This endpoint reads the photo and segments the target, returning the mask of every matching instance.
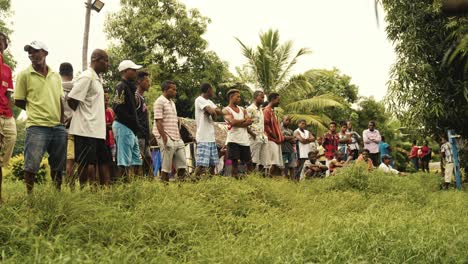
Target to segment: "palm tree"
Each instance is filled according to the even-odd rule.
[[[291,69],[296,63],[298,58],[312,52],[306,48],[302,48],[293,56],[293,41],[288,41],[282,44],[280,43],[279,31],[271,29],[266,32],[259,35],[261,44],[255,49],[244,44],[240,39],[236,38],[242,48],[242,52],[248,61],[247,65],[250,69],[255,77],[256,84],[263,89],[264,93],[276,92],[282,88],[288,83],[288,79]]]
[[[277,92],[282,96],[282,108],[280,112],[291,116],[294,121],[301,119],[305,119],[308,124],[313,126],[321,131],[326,129],[325,124],[331,120],[325,113],[326,109],[330,107],[343,107],[332,94],[317,95],[315,89],[308,81],[306,76],[302,75],[291,76],[291,71],[293,67],[297,62],[298,58],[311,53],[310,49],[302,48],[296,53],[293,52],[293,41],[288,41],[284,43],[280,43],[279,31],[270,29],[266,32],[259,35],[260,39],[260,45],[255,48],[250,47],[243,43],[240,39],[236,38],[242,49],[242,53],[247,60],[247,67],[242,68],[241,72],[245,75],[266,93]]]

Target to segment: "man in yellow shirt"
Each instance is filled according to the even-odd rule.
[[[26,123],[26,131],[24,157],[24,166],[25,180],[28,194],[31,194],[33,190],[35,175],[39,169],[42,158],[46,150],[49,155],[49,163],[53,180],[57,189],[60,189],[62,181],[62,172],[64,168],[66,160],[66,143],[67,133],[63,123],[63,107],[61,99],[63,95],[60,75],[52,70],[46,63],[46,57],[48,54],[48,49],[46,45],[39,41],[34,41],[24,47],[24,49],[28,54],[31,61],[32,65],[18,74],[14,95],[15,105],[26,111],[28,117]]]

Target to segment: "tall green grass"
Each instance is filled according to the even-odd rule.
[[[173,184],[166,186],[158,182],[138,181],[93,193],[87,190],[55,192],[50,185],[37,186],[34,197],[26,197],[23,184],[19,182],[6,182],[4,186],[5,204],[0,207],[0,263],[250,263],[369,263],[468,263],[468,192],[439,191],[439,177],[432,174],[417,174],[401,177],[376,173],[369,174],[359,167],[352,167],[331,178],[296,183],[280,179],[266,179],[253,175],[244,180],[217,177],[195,183]]]

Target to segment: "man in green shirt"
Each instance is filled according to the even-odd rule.
[[[62,174],[66,160],[66,139],[67,135],[65,127],[63,125],[63,107],[61,99],[63,95],[60,75],[52,70],[46,63],[46,57],[48,54],[48,49],[46,45],[39,41],[34,41],[24,47],[24,49],[29,55],[32,65],[18,74],[14,97],[15,101],[15,105],[25,110],[27,114],[24,159],[24,169],[26,185],[28,194],[32,193],[34,183],[35,175],[39,169],[42,158],[46,150],[49,155],[48,159],[51,171],[51,175],[57,189],[60,189],[62,181]]]

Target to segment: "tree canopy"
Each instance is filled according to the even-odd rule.
[[[425,0],[421,1],[401,1],[383,0],[381,2],[386,12],[386,20],[388,25],[386,29],[388,37],[394,44],[397,57],[395,64],[392,68],[386,100],[390,109],[405,125],[423,128],[424,133],[437,134],[444,133],[446,129],[454,129],[464,136],[468,136],[468,90],[468,86],[465,74],[456,63],[448,64],[443,63],[448,50],[465,39],[468,32],[468,16],[450,16],[442,13],[440,1]],[[466,69],[466,59],[460,62],[464,64],[461,69]],[[458,49],[454,54],[463,55]]]
[[[221,60],[214,52],[207,50],[207,42],[202,36],[206,31],[210,19],[201,15],[197,9],[187,9],[183,4],[176,0],[121,0],[121,9],[107,18],[105,32],[113,44],[109,50],[110,57],[114,66],[107,79],[115,82],[121,78],[115,67],[122,59],[129,59],[146,66],[152,75],[153,84],[158,87],[153,87],[153,90],[159,89],[159,83],[165,80],[170,79],[176,82],[178,90],[176,103],[179,115],[185,117],[193,117],[193,109],[194,99],[199,93],[199,87],[202,82],[208,82],[216,87],[232,77],[227,68],[227,64]]]

